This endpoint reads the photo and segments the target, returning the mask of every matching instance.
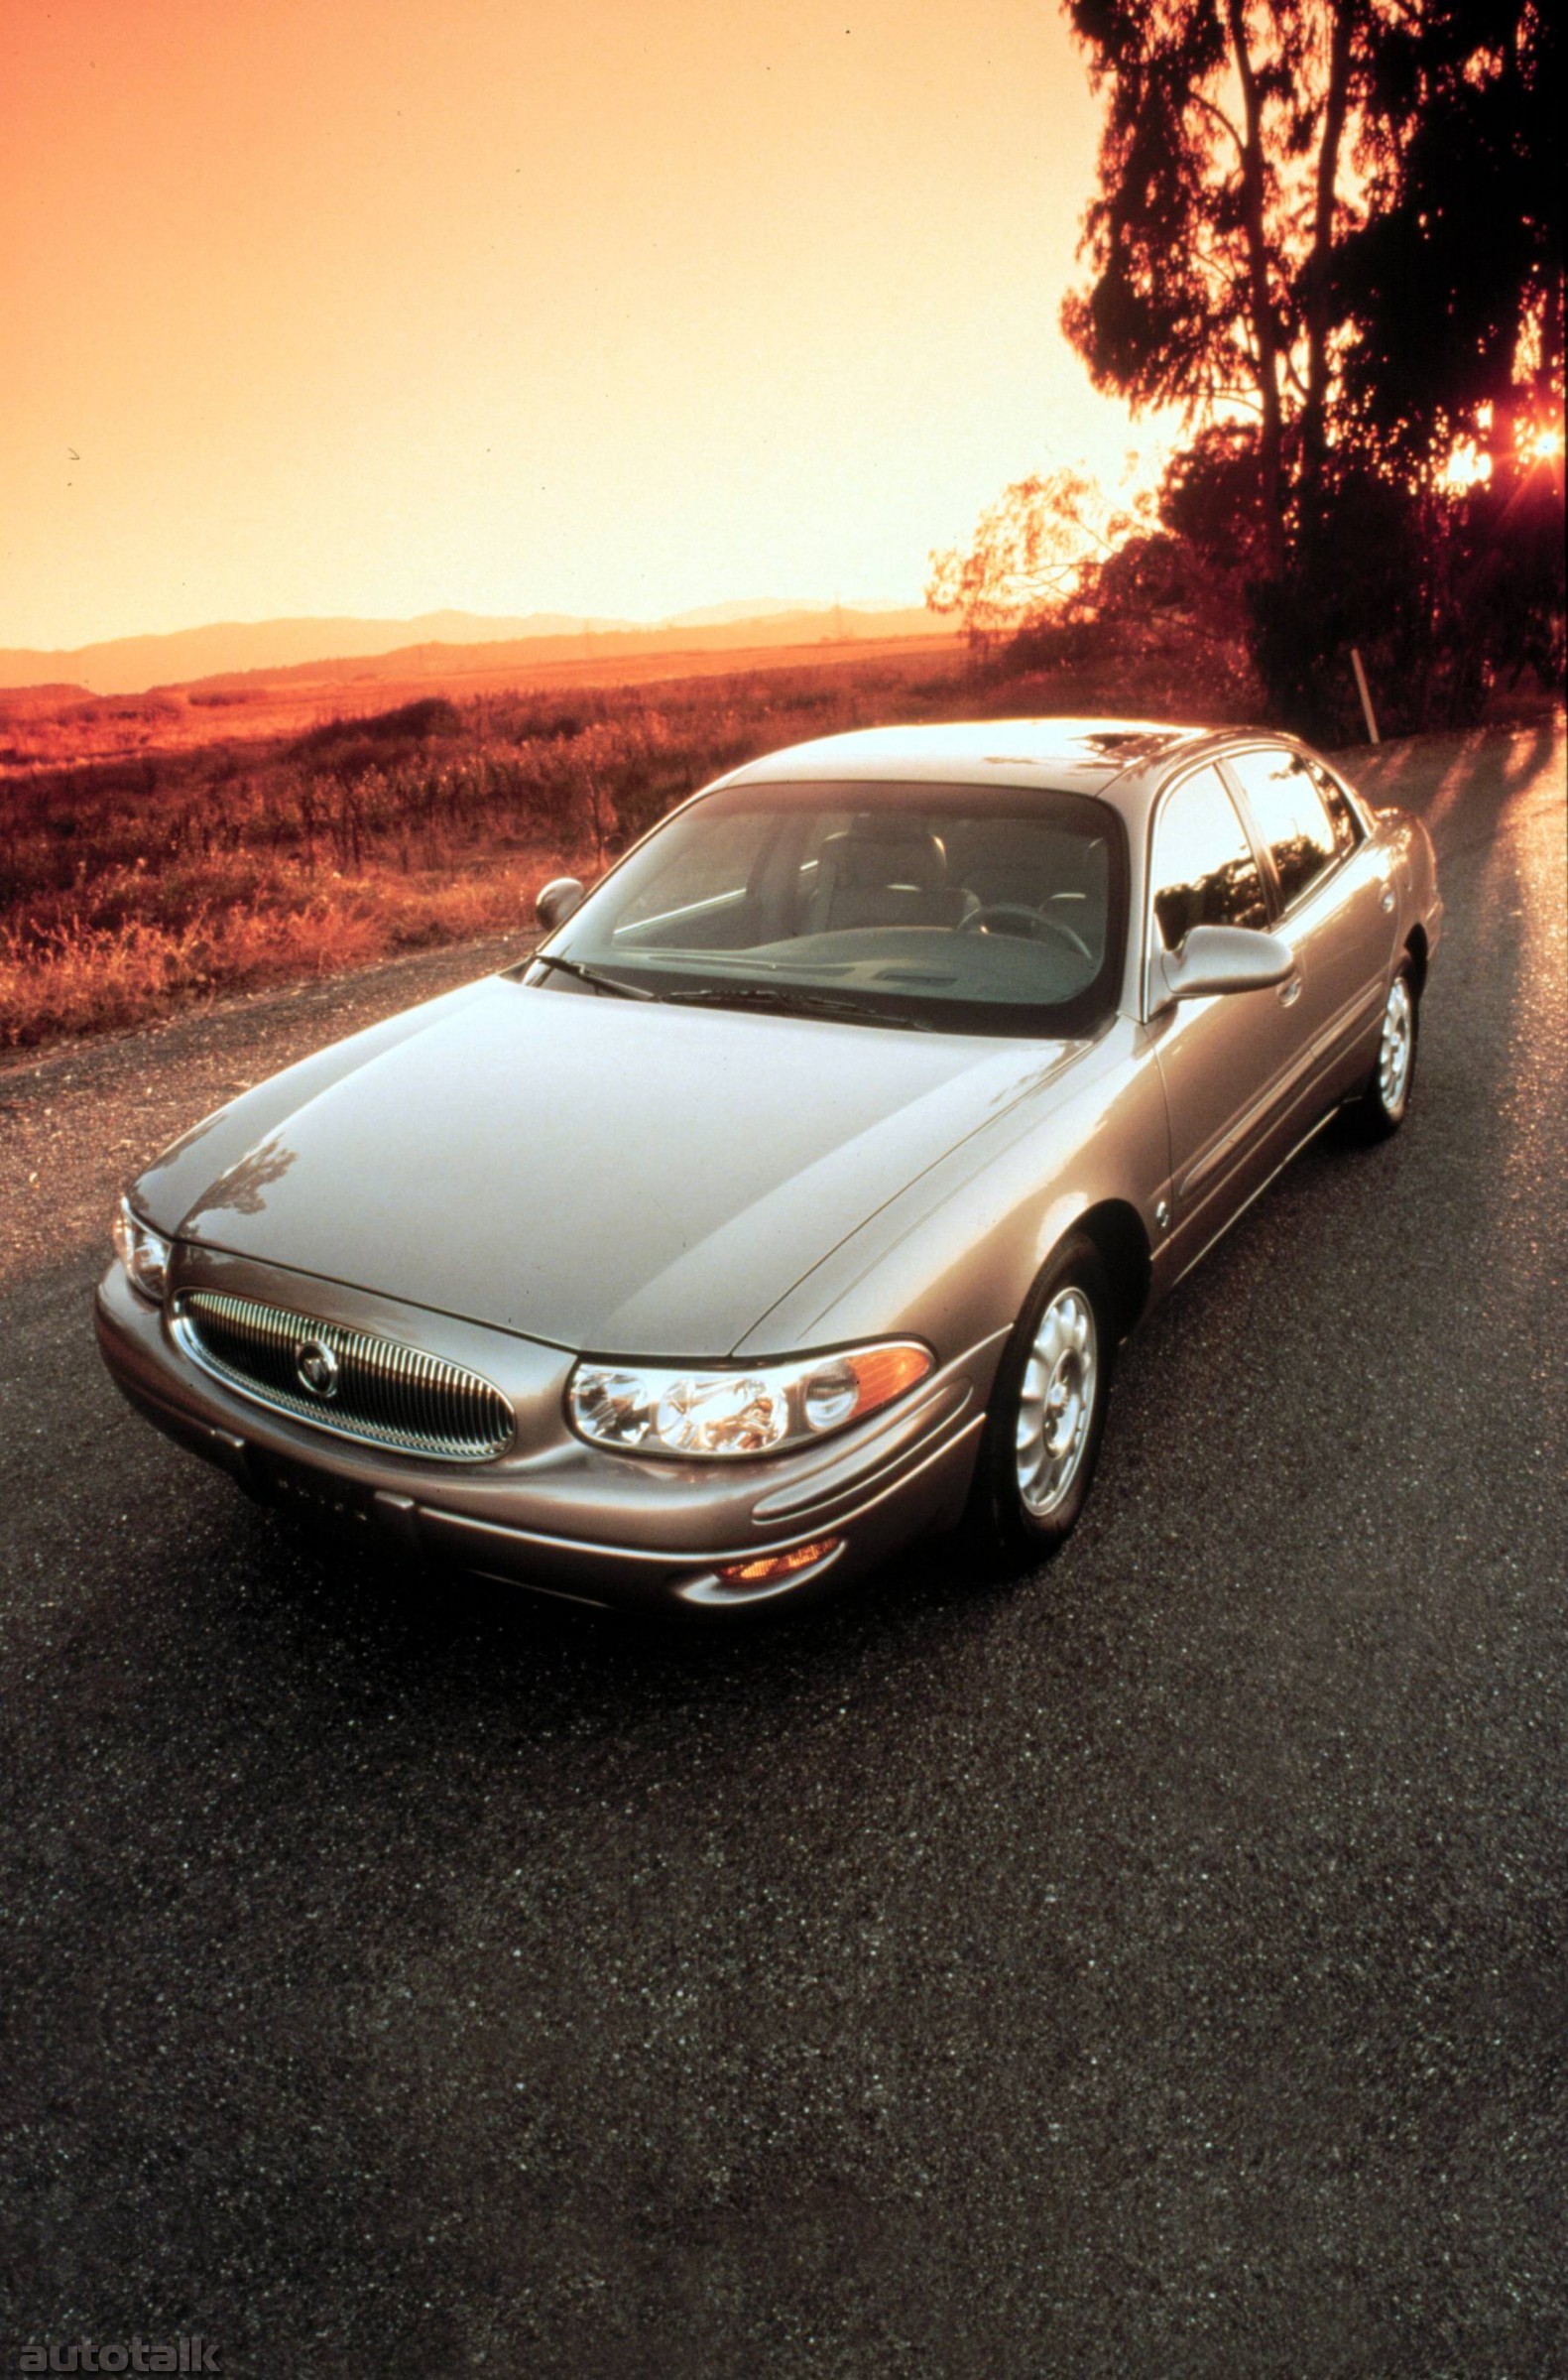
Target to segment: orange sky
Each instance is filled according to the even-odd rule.
[[[99,637],[289,613],[555,610],[640,617],[750,595],[918,601],[928,548],[961,537],[1009,479],[1079,455],[1114,473],[1131,438],[1124,412],[1095,398],[1055,325],[1091,179],[1097,110],[1050,0],[5,0],[0,17],[0,239],[9,361],[0,382],[0,643],[65,647]]]

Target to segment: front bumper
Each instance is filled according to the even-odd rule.
[[[967,1498],[1002,1334],[945,1366],[895,1407],[817,1446],[728,1466],[620,1455],[585,1445],[565,1428],[562,1403],[572,1352],[407,1309],[330,1284],[204,1253],[192,1260],[207,1281],[352,1326],[382,1331],[478,1369],[512,1399],[518,1415],[518,1445],[486,1463],[447,1464],[334,1437],[242,1395],[196,1366],[173,1340],[164,1315],[134,1293],[116,1264],[100,1284],[95,1311],[99,1345],[111,1375],[132,1404],[168,1436],[228,1471],[252,1494],[471,1572],[599,1605],[692,1613],[803,1597],[829,1572],[840,1581],[867,1570],[918,1535],[954,1524]],[[832,1539],[836,1551],[814,1566],[756,1586],[720,1581],[715,1566]]]

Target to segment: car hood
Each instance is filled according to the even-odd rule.
[[[714,1356],[727,1352],[802,1275],[949,1150],[1058,1070],[1068,1045],[983,1039],[556,993],[501,979],[303,1099],[207,1185],[179,1225],[187,1239],[578,1349],[633,1355]]]

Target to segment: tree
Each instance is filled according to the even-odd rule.
[[[1172,465],[1157,505],[1146,489],[1117,504],[1082,470],[1064,469],[1017,482],[981,515],[970,545],[931,555],[926,600],[931,609],[960,614],[971,643],[982,652],[1005,639],[1011,664],[1033,670],[1088,670],[1090,689],[1110,675],[1121,688],[1146,685],[1163,707],[1222,704],[1228,715],[1257,708],[1247,649],[1246,564],[1256,542],[1246,525],[1253,520],[1253,454],[1248,438],[1218,425],[1204,432]]]
[[[1448,6],[1378,11],[1368,41],[1368,100],[1358,152],[1366,198],[1335,263],[1342,304],[1355,334],[1345,353],[1343,400],[1348,438],[1380,473],[1413,491],[1424,532],[1418,541],[1435,630],[1409,658],[1419,686],[1454,710],[1499,667],[1528,664],[1557,679],[1563,665],[1563,253],[1560,191],[1561,35],[1557,11],[1483,0],[1450,0]],[[1470,465],[1462,486],[1450,484],[1456,456]]]
[[[970,546],[931,553],[925,598],[928,607],[939,613],[958,613],[971,643],[982,649],[999,637],[1065,621],[1092,583],[1097,567],[1134,529],[1135,513],[1112,504],[1095,478],[1076,468],[1064,467],[1013,483],[981,516]]]
[[[1563,265],[1560,185],[1561,47],[1558,14],[1549,7],[1500,0],[1449,0],[1448,6],[1378,10],[1365,34],[1366,95],[1357,159],[1364,181],[1362,203],[1340,246],[1335,268],[1341,305],[1357,335],[1345,358],[1345,401],[1363,436],[1419,468],[1434,447],[1445,456],[1469,440],[1489,458],[1492,479],[1512,479],[1534,459],[1543,432],[1559,429],[1563,389]]]
[[[1351,10],[1214,0],[1071,0],[1067,14],[1090,57],[1092,81],[1108,98],[1099,162],[1101,193],[1087,212],[1084,245],[1095,278],[1064,304],[1063,324],[1099,386],[1146,404],[1174,405],[1195,425],[1241,410],[1255,420],[1263,535],[1270,571],[1282,569],[1287,547],[1288,438],[1294,433],[1301,450],[1321,449],[1330,374],[1332,256],[1352,60]]]
[[[1523,610],[1545,628],[1541,651],[1560,650],[1560,539],[1539,532],[1561,517],[1560,441],[1563,279],[1559,198],[1547,166],[1558,61],[1557,27],[1539,0],[1072,0],[1067,12],[1106,103],[1097,194],[1085,218],[1086,286],[1068,297],[1062,319],[1099,387],[1184,413],[1190,432],[1242,426],[1253,483],[1255,656],[1275,708],[1305,727],[1335,727],[1347,685],[1343,646],[1383,642],[1391,684],[1414,705],[1473,708],[1507,620]],[[1486,457],[1491,479],[1458,484],[1452,464],[1468,442]]]

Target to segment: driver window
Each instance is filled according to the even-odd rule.
[[[1216,770],[1210,766],[1185,779],[1165,801],[1156,824],[1152,856],[1153,908],[1166,948],[1174,952],[1195,925],[1227,925],[1265,930],[1268,922],[1266,900],[1261,874],[1231,797]]]

